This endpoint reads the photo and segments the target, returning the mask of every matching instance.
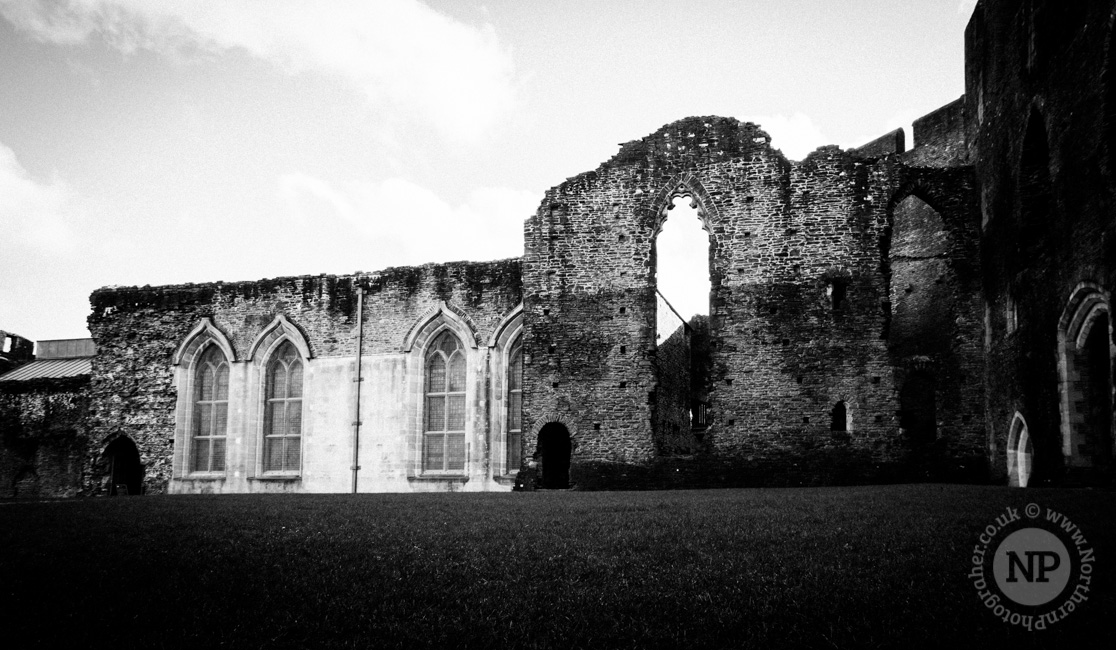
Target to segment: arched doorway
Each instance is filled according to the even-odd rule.
[[[1033,446],[1031,442],[1026,422],[1022,415],[1017,412],[1014,416],[1010,428],[1007,446],[1007,459],[1008,485],[1014,487],[1027,487],[1031,473],[1033,462]]]
[[[565,426],[560,423],[553,422],[547,424],[541,429],[538,439],[538,450],[540,458],[541,474],[540,486],[545,489],[569,489],[569,470],[572,445],[569,433]]]
[[[129,437],[121,436],[107,446],[102,456],[106,472],[110,478],[109,485],[109,496],[137,495],[141,494],[144,476],[144,469],[135,443]]]
[[[1112,394],[1113,387],[1112,366],[1116,361],[1116,346],[1112,345],[1112,339],[1108,295],[1092,283],[1082,283],[1074,292],[1063,314],[1059,327],[1059,358],[1063,452],[1067,467],[1088,471],[1109,469],[1114,461]]]

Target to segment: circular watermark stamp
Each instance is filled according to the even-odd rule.
[[[968,576],[985,606],[1006,623],[1021,626],[1029,630],[1042,630],[1063,620],[1087,600],[1094,569],[1095,553],[1080,528],[1068,518],[1054,510],[1030,503],[1022,509],[1009,507],[982,530],[974,547]]]

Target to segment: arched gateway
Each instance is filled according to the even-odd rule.
[[[137,495],[142,494],[144,475],[144,469],[135,443],[126,436],[121,436],[112,441],[105,449],[102,455],[105,471],[109,478],[108,491],[110,496]]]

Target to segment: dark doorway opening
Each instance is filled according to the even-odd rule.
[[[844,401],[838,401],[831,412],[831,431],[839,432],[843,432],[847,431],[847,410]]]
[[[559,423],[549,423],[542,428],[539,434],[538,447],[541,463],[541,487],[545,489],[569,489],[569,470],[572,445],[569,433],[565,426]]]
[[[937,433],[935,388],[933,378],[923,373],[914,373],[905,384],[900,393],[900,426],[905,432],[912,444],[926,444],[934,441]]]
[[[129,437],[123,436],[116,439],[106,447],[103,456],[110,480],[109,485],[109,496],[137,495],[141,494],[144,476],[144,469],[135,443]]]

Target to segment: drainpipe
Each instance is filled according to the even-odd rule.
[[[356,374],[354,381],[355,385],[355,401],[353,427],[354,427],[351,471],[352,469],[352,493],[357,494],[358,473],[360,469],[358,462],[359,458],[360,418],[360,390],[363,379],[361,375],[362,342],[363,332],[363,288],[358,285],[357,290],[358,303],[357,308],[357,321],[356,352],[355,358]]]

